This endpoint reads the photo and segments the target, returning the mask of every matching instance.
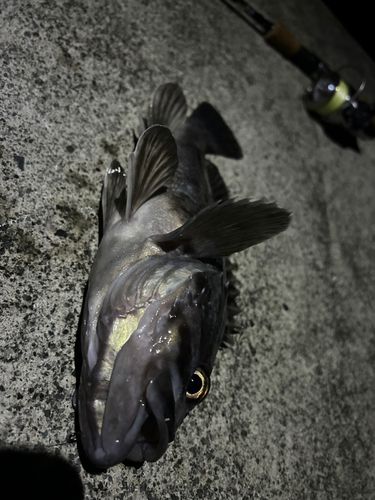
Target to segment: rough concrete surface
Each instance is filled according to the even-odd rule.
[[[308,82],[304,75],[263,42],[262,38],[218,0],[127,0],[30,1],[2,0],[0,14],[1,219],[0,224],[1,315],[0,322],[0,436],[3,449],[43,451],[66,460],[79,473],[86,499],[146,500],[167,499],[328,499],[369,500],[375,498],[375,419],[374,334],[375,194],[374,183],[375,141],[358,141],[360,152],[337,146],[305,112],[300,97]],[[132,129],[157,85],[174,80],[183,87],[191,110],[204,99],[218,108],[242,144],[244,158],[237,162],[220,158],[214,159],[234,196],[275,199],[294,214],[289,230],[270,241],[236,255],[242,312],[238,318],[245,328],[233,348],[219,352],[209,398],[187,418],[164,456],[157,463],[145,464],[138,470],[119,465],[97,475],[83,469],[75,443],[64,443],[74,431],[74,413],[70,403],[75,386],[74,348],[85,285],[98,242],[98,208],[105,167],[116,157],[123,165],[132,149]],[[279,19],[311,49],[334,68],[355,63],[375,90],[375,66],[319,0],[253,1],[253,5],[268,17]],[[34,476],[21,469],[24,460],[15,458],[6,474],[15,474],[13,499],[24,482],[31,491],[38,477],[48,470],[42,461]],[[80,498],[79,492],[59,496],[59,482],[52,482],[50,498]]]

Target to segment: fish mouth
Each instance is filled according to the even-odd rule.
[[[169,443],[175,438],[175,407],[173,395],[171,388],[172,382],[168,373],[160,373],[157,377],[149,382],[144,399],[140,399],[133,420],[130,415],[113,425],[109,415],[104,419],[102,431],[99,436],[96,432],[82,432],[82,441],[86,454],[92,463],[99,468],[106,469],[124,461],[140,465],[145,461],[152,462],[157,461],[165,452]]]

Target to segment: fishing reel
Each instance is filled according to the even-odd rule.
[[[317,120],[325,124],[329,124],[339,127],[343,127],[348,131],[361,139],[371,139],[375,138],[375,104],[370,104],[361,97],[366,84],[365,80],[361,81],[357,89],[348,84],[342,77],[344,70],[353,69],[357,72],[355,68],[344,67],[337,72],[329,71],[324,68],[320,76],[308,86],[304,95],[303,100],[306,110]]]
[[[375,103],[371,104],[364,99],[362,93],[365,87],[364,79],[358,86],[351,86],[348,82],[352,80],[343,76],[344,71],[350,69],[355,70],[358,76],[359,72],[353,67],[346,66],[337,72],[330,69],[320,58],[310,51],[279,21],[270,21],[253,9],[247,0],[222,0],[258,33],[264,38],[265,42],[299,69],[309,78],[310,82],[303,96],[303,101],[306,109],[311,117],[321,124],[326,134],[334,141],[344,147],[350,147],[359,151],[356,139],[375,139]]]
[[[363,98],[363,92],[366,84],[365,80],[360,78],[360,71],[353,66],[345,66],[336,71],[331,70],[326,63],[303,46],[299,40],[282,24],[275,20],[263,35],[266,42],[292,63],[308,77],[310,82],[302,98],[305,108],[311,117],[321,124],[327,135],[337,143],[344,147],[351,147],[358,150],[356,138],[367,139],[375,139],[375,104],[371,104]],[[350,82],[359,82],[351,86]]]

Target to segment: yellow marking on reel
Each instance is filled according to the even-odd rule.
[[[349,94],[349,88],[347,84],[341,79],[336,87],[334,93],[329,101],[323,105],[313,111],[322,116],[326,116],[336,111],[342,107],[345,102],[347,102]]]

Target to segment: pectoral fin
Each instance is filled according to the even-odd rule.
[[[290,222],[291,214],[286,210],[279,207],[274,203],[267,203],[260,201],[239,200],[239,201],[229,200],[223,203],[218,202],[204,209],[182,226],[173,232],[163,235],[156,235],[151,238],[166,252],[178,249],[185,254],[199,258],[218,258],[227,256],[257,244],[278,234],[286,229]]]

